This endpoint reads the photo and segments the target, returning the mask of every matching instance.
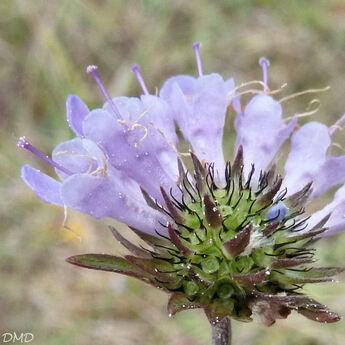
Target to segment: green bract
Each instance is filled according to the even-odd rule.
[[[311,247],[313,237],[326,230],[323,226],[327,219],[320,222],[311,231],[303,232],[307,219],[303,217],[303,207],[311,190],[311,184],[285,199],[286,191],[281,191],[282,178],[275,173],[275,167],[261,174],[258,183],[251,183],[254,167],[246,179],[243,175],[243,154],[241,146],[233,163],[227,164],[223,183],[219,177],[214,177],[213,165],[203,165],[194,154],[191,154],[194,167],[194,177],[189,177],[180,161],[181,198],[177,199],[161,188],[165,205],[158,205],[144,192],[145,197],[149,205],[159,209],[170,216],[170,221],[166,226],[170,237],[157,233],[157,237],[146,234],[137,229],[133,229],[136,233],[148,246],[139,248],[121,236],[117,230],[111,228],[114,235],[133,255],[122,258],[105,255],[90,254],[75,256],[68,259],[70,263],[90,268],[116,272],[135,277],[164,290],[171,295],[168,306],[170,315],[182,310],[194,308],[203,308],[211,322],[216,322],[228,315],[242,321],[250,321],[252,314],[259,314],[266,325],[270,325],[280,318],[285,318],[294,310],[313,320],[323,322],[334,322],[339,320],[339,315],[328,311],[326,307],[302,294],[303,284],[331,281],[342,269],[330,267],[322,268],[314,268],[314,251]],[[268,217],[267,212],[282,201],[288,210],[285,216]]]

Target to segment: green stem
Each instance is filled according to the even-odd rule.
[[[231,345],[231,325],[230,318],[226,317],[217,323],[212,325],[211,324],[212,330],[212,345]]]

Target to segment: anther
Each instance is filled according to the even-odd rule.
[[[98,67],[95,65],[89,65],[86,70],[87,73],[92,75],[95,80],[97,83],[101,91],[110,105],[115,115],[118,119],[122,120],[122,117],[119,111],[119,110],[113,101],[109,94],[106,90],[99,76],[98,71],[97,73]]]
[[[139,65],[137,64],[135,64],[131,66],[131,69],[135,75],[144,93],[145,94],[149,94],[149,93],[143,78],[139,70]]]
[[[264,91],[267,91],[268,89],[268,75],[267,70],[268,72],[268,67],[270,64],[269,60],[267,58],[263,57],[262,56],[259,60],[259,64],[262,66],[263,78],[263,83],[265,84],[264,89]]]
[[[68,175],[73,175],[73,173],[48,157],[48,156],[44,154],[40,151],[30,144],[24,136],[20,137],[16,145],[20,148],[26,149],[41,159],[55,168]]]
[[[200,49],[201,43],[199,42],[195,42],[192,46],[192,47],[195,52],[196,59],[198,71],[200,77],[203,76],[202,64],[200,54]]]

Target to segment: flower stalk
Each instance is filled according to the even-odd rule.
[[[212,328],[212,341],[211,345],[231,345],[232,341],[232,333],[231,322],[230,318],[226,317],[217,323],[211,326]]]

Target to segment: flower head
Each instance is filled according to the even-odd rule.
[[[345,229],[345,185],[339,188],[332,202],[313,214],[306,214],[305,206],[331,188],[345,182],[345,156],[327,156],[333,133],[345,119],[344,115],[331,130],[319,122],[311,122],[299,127],[297,115],[287,122],[283,119],[281,103],[272,97],[268,84],[268,59],[260,58],[263,71],[263,86],[244,108],[240,103],[241,87],[235,88],[233,78],[226,81],[218,74],[204,75],[200,55],[200,43],[192,45],[196,55],[199,77],[181,75],[172,77],[165,82],[158,95],[150,94],[137,65],[131,67],[143,90],[141,98],[110,97],[99,76],[96,66],[89,66],[87,72],[93,76],[106,100],[102,108],[90,110],[78,96],[69,96],[66,105],[68,123],[77,137],[60,144],[53,150],[52,158],[45,156],[23,137],[19,139],[18,146],[30,151],[55,168],[58,179],[53,178],[27,165],[22,167],[22,177],[41,200],[81,211],[96,218],[111,217],[128,225],[147,245],[143,249],[129,242],[115,228],[111,228],[114,235],[132,254],[123,258],[106,255],[90,254],[71,257],[68,261],[79,266],[121,273],[138,278],[171,294],[168,307],[171,314],[184,309],[203,308],[212,323],[229,316],[245,321],[250,320],[252,314],[258,313],[265,324],[272,325],[276,319],[285,318],[294,310],[311,319],[322,322],[334,322],[340,320],[338,315],[328,311],[326,307],[302,294],[303,284],[330,281],[342,270],[334,267],[314,267],[314,250],[309,247],[316,238],[335,233]],[[222,148],[224,123],[230,104],[237,114],[234,124],[237,133],[234,161],[225,161]],[[282,174],[277,172],[278,155],[281,145],[291,138],[291,148]],[[175,122],[190,145],[191,153],[181,154],[178,150],[179,139],[176,133]],[[185,168],[188,164],[193,167],[191,173]]]

